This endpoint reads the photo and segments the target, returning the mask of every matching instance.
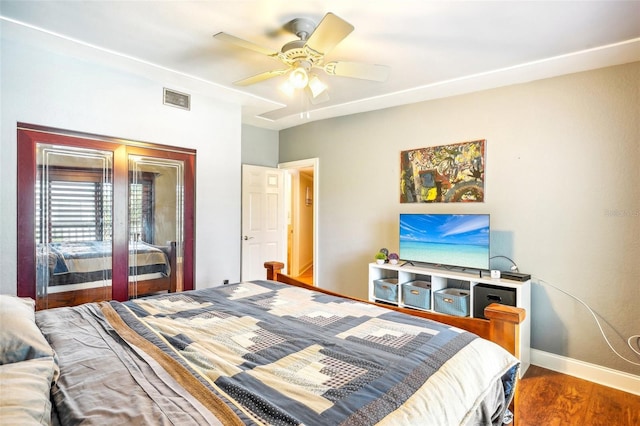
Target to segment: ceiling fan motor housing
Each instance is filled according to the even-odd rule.
[[[315,51],[308,46],[306,46],[304,40],[297,40],[285,44],[278,56],[284,63],[290,66],[294,66],[302,62],[307,62],[309,67],[320,65],[323,59],[323,55]]]
[[[304,66],[307,71],[311,67],[320,63],[323,55],[306,46],[307,38],[313,33],[316,28],[316,24],[311,20],[304,18],[297,18],[289,22],[288,26],[295,35],[301,38],[287,43],[283,46],[279,55],[280,59],[287,64],[291,66]],[[310,65],[306,66],[300,62],[306,62]]]
[[[293,64],[299,60],[307,58],[306,52],[304,47],[306,40],[296,40],[287,43],[282,47],[281,52],[281,59],[289,64]]]
[[[303,18],[296,18],[291,21],[288,25],[292,32],[302,40],[306,41],[310,34],[312,34],[316,27],[315,23],[309,19]]]

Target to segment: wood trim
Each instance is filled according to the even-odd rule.
[[[498,344],[520,360],[520,329],[519,324],[524,321],[526,314],[525,309],[493,303],[484,308],[484,315],[490,322],[490,334],[488,339]]]
[[[112,286],[100,286],[102,287],[97,287],[57,293],[49,293],[46,298],[42,298],[36,299],[36,310],[48,309],[69,306],[74,306],[86,303],[103,301],[112,299]]]
[[[114,144],[125,144],[129,146],[134,146],[142,148],[151,148],[171,152],[182,153],[195,155],[197,150],[189,148],[167,145],[160,146],[155,143],[121,138],[117,137],[96,134],[76,131],[56,128],[28,123],[18,122],[17,125],[18,130],[27,130],[44,135],[52,135],[55,137],[61,136],[65,137],[78,138],[94,141],[98,143],[106,142]]]
[[[183,276],[181,290],[185,291],[195,289],[195,246],[195,229],[196,169],[196,157],[194,151],[193,155],[185,156],[184,161],[184,212],[183,255],[182,257],[183,261],[182,270]]]
[[[129,226],[128,219],[129,181],[128,162],[126,146],[120,145],[113,150],[114,161],[113,166],[113,196],[112,253],[112,279],[114,284],[112,295],[112,299],[120,301],[128,300],[129,293],[128,286],[122,284],[128,282],[129,276]]]
[[[36,158],[35,141],[33,135],[27,132],[17,131],[17,138],[17,257],[17,296],[28,297],[36,300],[36,259],[35,226],[34,222],[35,214],[35,197],[28,195],[34,193],[36,174]],[[31,265],[34,267],[24,267],[20,265]]]

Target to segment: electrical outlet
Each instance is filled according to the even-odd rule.
[[[223,285],[225,285],[229,284],[229,280],[228,279],[224,279],[223,281]]]

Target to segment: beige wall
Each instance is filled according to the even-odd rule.
[[[640,63],[625,65],[378,111],[310,123],[280,132],[280,162],[317,157],[323,172],[320,178],[319,230],[319,286],[360,297],[366,297],[367,265],[379,247],[398,248],[398,214],[402,212],[430,212],[491,213],[492,254],[512,257],[524,272],[532,274],[532,347],[541,350],[640,375],[640,368],[620,360],[606,346],[589,314],[581,304],[545,284],[549,283],[583,299],[608,322],[605,329],[619,353],[639,361],[626,346],[626,338],[639,332],[640,270],[640,165]],[[478,139],[487,139],[485,203],[469,204],[399,204],[399,151]]]
[[[242,133],[241,158],[242,164],[246,164],[269,167],[277,167],[278,161],[278,132],[273,130],[263,129],[247,125],[242,125]]]

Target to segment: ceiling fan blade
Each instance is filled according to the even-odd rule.
[[[330,51],[341,41],[354,30],[354,27],[350,24],[332,13],[327,13],[323,18],[316,28],[306,41],[305,47],[310,49],[322,55],[326,55]]]
[[[237,81],[232,84],[242,86],[246,86],[261,82],[262,81],[282,75],[288,72],[289,68],[281,70],[274,70],[265,72]]]
[[[272,49],[266,48],[249,41],[245,40],[229,34],[222,32],[220,32],[212,36],[218,40],[225,42],[263,54],[268,56],[277,57],[279,52]]]
[[[340,61],[333,61],[325,64],[324,69],[327,74],[362,79],[382,82],[387,80],[391,68],[385,65],[360,63],[356,62]]]

